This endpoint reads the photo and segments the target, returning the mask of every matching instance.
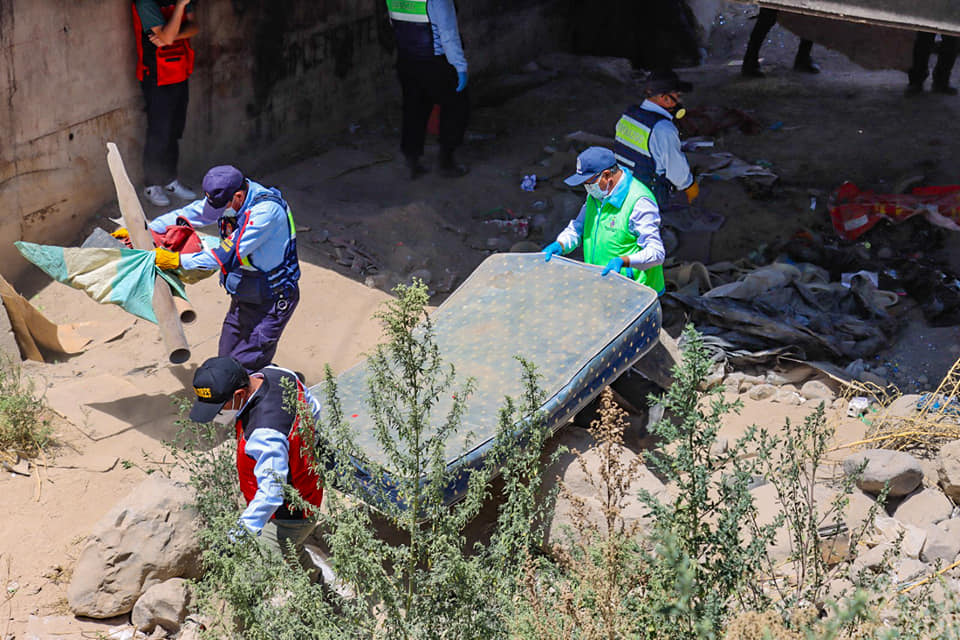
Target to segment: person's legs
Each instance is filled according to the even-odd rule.
[[[164,174],[174,176],[171,180],[161,183],[165,186],[167,193],[185,200],[196,200],[196,194],[179,183],[178,179],[179,143],[185,128],[189,98],[189,86],[187,81],[169,86],[172,113],[170,134],[164,158]]]
[[[918,93],[922,90],[922,86],[928,74],[928,68],[929,58],[933,47],[935,34],[926,32],[917,32],[914,43],[911,68],[908,71],[908,93]]]
[[[290,546],[292,544],[297,554],[297,560],[304,569],[310,569],[303,547],[303,543],[316,527],[316,521],[309,519],[290,520],[274,518],[265,525],[260,535],[256,539],[258,544],[269,553],[274,553],[286,558]]]
[[[433,108],[433,102],[429,100],[423,85],[422,70],[423,64],[419,61],[401,59],[396,63],[402,91],[402,111],[401,148],[411,172],[411,178],[415,178],[427,171],[420,163],[420,158],[423,154],[427,123]]]
[[[439,139],[440,147],[440,156],[439,161],[441,173],[449,177],[459,177],[467,172],[466,166],[458,165],[454,159],[454,151],[462,144],[469,115],[469,103],[468,90],[456,91],[458,81],[456,69],[445,60],[437,60],[431,72],[430,85],[431,95],[436,103],[440,105]]]
[[[223,323],[218,350],[219,357],[234,357],[249,372],[257,371],[273,361],[281,334],[292,315],[299,301],[299,289],[293,289],[284,298],[258,305],[237,302],[233,300]]]
[[[167,184],[176,177],[174,171],[172,175],[169,170],[169,143],[174,127],[174,119],[176,104],[173,99],[177,96],[170,91],[168,86],[157,86],[147,79],[141,83],[146,107],[147,125],[146,138],[144,143],[143,160],[144,182],[148,188]],[[160,198],[155,199],[151,196],[151,201],[159,206],[165,206],[162,200],[165,196],[160,192]]]
[[[934,91],[951,95],[957,95],[957,89],[950,86],[950,76],[958,55],[958,37],[943,35],[941,38],[941,43],[936,64],[933,71],[932,78],[932,87]]]
[[[777,21],[777,10],[766,8],[761,8],[757,17],[755,25],[751,33],[743,60],[741,71],[743,75],[754,77],[763,77],[759,64],[759,53],[762,45],[771,29]]]
[[[794,70],[809,73],[819,73],[821,68],[812,59],[811,54],[813,43],[811,40],[802,39],[800,43],[794,62]]]

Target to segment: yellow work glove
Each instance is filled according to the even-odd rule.
[[[695,180],[689,187],[684,190],[688,200],[688,203],[692,203],[698,196],[700,191],[698,183]]]
[[[154,250],[155,256],[155,263],[157,267],[163,270],[177,270],[180,266],[180,253],[171,251],[159,247]]]
[[[109,234],[115,238],[122,240],[128,238],[129,238],[129,233],[127,229],[123,227],[122,226]]]

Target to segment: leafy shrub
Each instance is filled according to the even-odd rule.
[[[36,455],[51,443],[52,429],[49,419],[45,417],[45,407],[42,396],[38,394],[32,381],[23,376],[19,363],[14,362],[5,357],[0,357],[0,451],[14,452],[27,456]]]

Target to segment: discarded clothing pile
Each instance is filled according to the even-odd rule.
[[[761,187],[768,187],[774,184],[778,179],[778,175],[766,167],[759,164],[752,164],[728,152],[719,152],[707,153],[697,151],[687,153],[688,161],[699,177],[703,179],[711,179],[728,181],[741,178],[749,183],[753,183]]]
[[[832,195],[830,214],[834,228],[839,236],[846,240],[855,240],[883,219],[898,223],[921,213],[932,224],[955,231],[960,231],[960,185],[919,187],[912,190],[910,194],[882,194],[860,189],[853,183],[845,182]]]
[[[839,279],[842,273],[850,273],[865,270],[878,273],[879,288],[905,293],[919,304],[926,320],[932,326],[939,327],[960,324],[960,282],[955,274],[949,273],[947,265],[940,265],[916,251],[905,254],[895,251],[881,258],[879,245],[884,244],[884,238],[871,234],[872,246],[868,249],[862,245],[854,247],[842,246],[834,239],[827,240],[810,231],[801,231],[779,249],[792,260],[799,262],[809,262],[820,265],[829,271],[833,280]],[[915,249],[924,248],[936,239],[914,228],[912,243]]]
[[[678,289],[667,294],[666,300],[677,303],[691,311],[701,333],[713,337],[711,343],[726,350],[732,359],[755,360],[788,353],[803,358],[855,359],[872,355],[887,345],[898,324],[885,309],[899,300],[895,294],[877,289],[870,278],[858,275],[850,279],[850,286],[831,280],[827,270],[810,263],[774,262],[766,266],[754,267],[746,263],[737,264],[726,262],[705,267],[696,263],[666,268],[665,273],[668,285]]]

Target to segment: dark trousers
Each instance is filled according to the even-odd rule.
[[[179,141],[184,131],[189,95],[187,82],[158,86],[151,79],[140,82],[146,104],[147,128],[143,154],[144,181],[146,185],[166,185],[176,179],[179,153]]]
[[[912,65],[908,73],[910,85],[922,85],[928,75],[928,69],[929,59],[934,47],[935,34],[926,32],[917,32],[914,45]],[[941,39],[941,44],[933,74],[933,85],[944,87],[949,85],[951,72],[958,55],[958,37],[943,35]]]
[[[230,356],[236,359],[250,372],[258,371],[273,361],[281,334],[296,308],[300,297],[299,288],[287,292],[284,298],[257,305],[239,302],[234,298],[231,302],[228,312],[223,322],[219,344],[218,355],[222,357]]]
[[[769,32],[777,22],[778,10],[761,7],[754,27],[751,32],[746,53],[744,57],[744,63],[758,64],[760,50]],[[813,43],[812,41],[801,39],[796,56],[795,61],[809,61]]]
[[[436,56],[432,59],[416,60],[400,58],[396,64],[402,91],[402,118],[401,149],[405,156],[416,158],[423,154],[427,123],[435,104],[440,105],[439,137],[441,157],[448,156],[462,143],[469,113],[469,103],[466,89],[458,93],[456,87],[458,83],[457,72],[444,56]]]

